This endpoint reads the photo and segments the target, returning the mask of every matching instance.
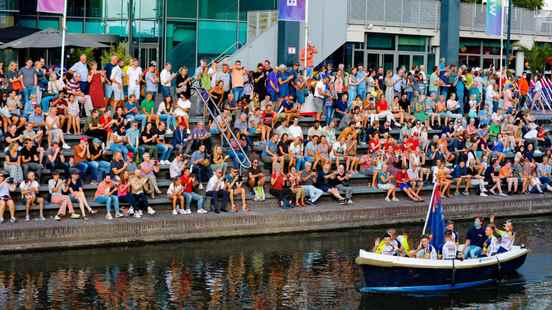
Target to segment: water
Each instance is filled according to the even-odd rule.
[[[244,309],[425,309],[463,308],[470,309],[552,309],[552,241],[549,236],[552,232],[552,217],[514,220],[519,239],[532,250],[525,264],[516,275],[502,284],[451,294],[424,296],[403,295],[399,296],[361,295],[357,289],[361,282],[360,270],[353,262],[360,248],[370,248],[375,237],[382,235],[382,229],[360,229],[322,233],[297,233],[288,235],[192,242],[172,243],[148,246],[50,252],[0,256],[0,309]],[[413,235],[419,234],[420,226],[403,227]],[[463,236],[468,224],[463,223],[458,229]]]

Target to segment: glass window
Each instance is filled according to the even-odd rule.
[[[17,22],[18,27],[19,26],[31,28],[37,28],[37,20],[34,18],[19,18]]]
[[[157,0],[134,0],[134,18],[138,19],[143,18],[159,18],[162,14],[160,5],[161,1]],[[183,1],[186,2],[188,1]]]
[[[82,17],[84,16],[84,14],[85,0],[74,0],[72,1],[67,1],[67,16]]]
[[[102,17],[103,1],[104,0],[86,0],[86,13],[87,17]]]
[[[399,48],[398,46],[399,51],[416,51],[425,52],[426,50],[426,39],[425,37],[415,36],[399,36]]]
[[[410,69],[410,55],[406,55],[402,54],[398,57],[399,62],[398,66],[400,67],[404,67],[407,71]]]
[[[93,20],[87,19],[85,25],[85,31],[86,33],[99,34],[105,34],[105,24],[103,21],[99,20]]]
[[[50,19],[42,18],[42,17],[39,19],[38,26],[41,29],[45,29],[49,28],[58,29],[60,28],[59,18],[55,19]]]
[[[7,10],[17,10],[17,6],[16,4],[17,0],[0,0],[0,11]]]
[[[239,0],[240,20],[247,20],[247,11],[260,11],[277,10],[277,0],[265,0],[261,1],[257,0]]]
[[[233,51],[232,46],[236,41],[237,23],[233,22],[204,21],[200,21],[198,25],[199,38],[198,39],[198,53],[201,58],[211,59],[217,57],[223,52],[231,53]]]
[[[196,18],[197,14],[197,0],[168,0],[167,14],[169,17],[192,18]]]
[[[134,35],[137,37],[155,37],[159,36],[159,27],[157,23],[157,21],[149,20],[136,20],[134,23]]]
[[[355,52],[354,50],[354,55],[353,64],[351,65],[355,66],[364,65],[364,51],[360,51],[356,50]]]
[[[367,35],[367,48],[370,49],[381,49],[394,50],[395,48],[395,37],[396,36],[392,35],[368,34],[370,35]]]
[[[36,14],[37,2],[37,0],[27,0],[23,1],[20,1],[20,10],[21,14],[26,15]]]
[[[76,20],[67,20],[67,28],[69,32],[82,33],[84,29],[83,28],[83,22],[82,20],[78,20],[74,19]]]
[[[166,51],[167,61],[173,65],[173,70],[176,71],[182,66],[187,66],[192,74],[195,68],[196,36],[196,22],[169,22],[167,25],[166,37],[167,41]]]
[[[200,0],[199,5],[199,17],[202,18],[214,19],[225,20],[236,20],[238,16],[238,0]]]
[[[105,7],[104,5],[105,13],[105,17],[109,19],[113,19],[128,18],[128,10],[127,1],[119,0],[108,0],[110,1],[105,1]]]
[[[124,36],[128,36],[128,24],[126,21],[120,20],[122,21],[106,21],[106,34],[113,35]]]

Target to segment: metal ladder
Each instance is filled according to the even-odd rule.
[[[223,117],[222,119],[227,128],[226,132],[229,132],[231,135],[230,139],[226,134],[224,134],[222,129],[219,125],[215,118],[216,118],[215,112],[222,116],[222,112],[218,107],[212,100],[208,92],[203,88],[194,85],[191,90],[195,91],[209,113],[210,117],[212,118],[220,132],[224,140],[228,145],[233,154],[235,159],[239,163],[241,169],[249,169],[252,165],[248,155],[240,144],[237,137],[233,131],[229,123]],[[232,140],[236,141],[237,148],[232,147]],[[215,111],[212,111],[209,102],[211,102],[213,107],[214,107]],[[239,156],[241,153],[242,157]]]

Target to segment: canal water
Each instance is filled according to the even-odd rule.
[[[543,309],[552,309],[552,217],[514,219],[519,242],[527,245],[532,251],[519,273],[501,284],[450,294],[424,296],[406,295],[397,296],[363,295],[357,291],[361,281],[360,269],[353,263],[359,248],[371,248],[374,239],[382,234],[383,229],[363,229],[318,233],[299,233],[276,236],[159,244],[159,245],[34,253],[0,256],[0,309],[384,309]],[[400,227],[414,236],[420,233],[420,226]],[[470,223],[456,225],[462,236]]]

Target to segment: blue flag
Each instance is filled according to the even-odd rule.
[[[486,6],[486,34],[493,36],[501,36],[502,30],[502,13],[503,7],[502,0],[488,0]]]
[[[429,219],[429,228],[432,235],[431,243],[437,251],[441,250],[444,243],[445,220],[444,216],[442,203],[440,189],[437,184],[432,199],[432,204]]]
[[[305,19],[305,0],[279,0],[279,20],[284,21],[290,21],[303,22]]]

